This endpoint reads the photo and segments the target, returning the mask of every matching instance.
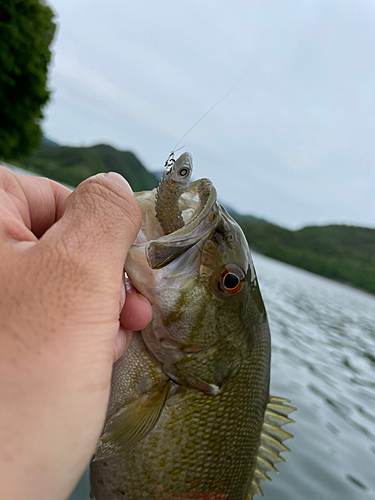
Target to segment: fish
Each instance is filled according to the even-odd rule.
[[[184,152],[183,158],[170,162],[169,169],[157,189],[134,194],[142,212],[142,224],[136,241],[129,251],[125,264],[126,273],[133,284],[152,303],[153,315],[151,323],[141,332],[136,332],[126,353],[114,364],[109,404],[105,426],[90,466],[91,498],[101,500],[249,500],[258,494],[262,495],[261,483],[270,479],[268,472],[277,471],[275,464],[285,460],[279,453],[290,450],[283,442],[293,436],[281,427],[294,421],[288,415],[295,410],[288,399],[271,396],[269,392],[271,344],[268,321],[248,243],[240,227],[218,202],[216,190],[209,179],[202,179],[189,183],[175,174],[187,165],[191,177],[192,157]],[[168,198],[162,188],[172,179],[179,184]],[[173,224],[167,225],[171,213],[178,214]],[[157,210],[158,204],[164,206],[164,211]]]

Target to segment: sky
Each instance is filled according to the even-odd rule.
[[[194,157],[194,178],[208,177],[213,181],[221,201],[243,214],[251,214],[292,229],[314,224],[342,223],[375,227],[375,3],[371,0],[285,0],[281,2],[265,0],[162,0],[156,1],[92,0],[49,0],[55,12],[58,32],[54,43],[49,85],[54,94],[45,111],[44,133],[59,144],[88,146],[104,142],[122,150],[132,150],[149,170],[162,170],[165,161],[180,139],[214,104],[231,91],[179,144]]]

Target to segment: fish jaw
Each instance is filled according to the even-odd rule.
[[[155,270],[162,269],[205,239],[212,231],[215,225],[215,214],[217,210],[217,192],[209,179],[201,179],[190,184],[187,190],[181,197],[181,203],[185,225],[180,229],[166,236],[155,214],[155,202],[157,195],[156,190],[133,194],[139,204],[142,214],[142,221],[141,228],[135,241],[128,253],[125,265],[125,270],[136,288],[150,300],[152,305],[155,301],[155,286],[164,279],[165,273],[156,273]],[[184,264],[188,261],[185,257]]]

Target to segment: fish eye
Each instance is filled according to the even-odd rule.
[[[179,174],[181,177],[185,177],[188,173],[188,170],[186,168],[182,168],[179,172]]]
[[[234,273],[228,272],[223,278],[223,283],[224,287],[228,290],[235,290],[238,285],[240,281],[238,277]]]
[[[219,276],[219,281],[218,285],[219,289],[223,294],[228,295],[232,295],[236,294],[241,290],[243,286],[244,274],[241,269],[234,265],[230,265],[225,267],[221,272]]]

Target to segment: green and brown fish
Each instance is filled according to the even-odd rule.
[[[267,318],[248,244],[239,226],[218,203],[215,189],[209,180],[202,179],[187,185],[185,170],[179,178],[178,171],[188,167],[190,177],[192,165],[191,155],[184,153],[170,168],[169,174],[164,176],[158,190],[134,194],[142,210],[143,222],[137,241],[129,253],[125,268],[134,285],[149,299],[153,306],[153,322],[143,331],[134,335],[130,348],[114,365],[111,395],[106,424],[91,466],[92,499],[98,500],[251,500],[256,493],[261,494],[260,483],[268,479],[267,472],[276,470],[275,464],[283,459],[279,453],[288,449],[282,442],[292,436],[280,428],[290,421],[288,414],[295,409],[284,399],[269,396],[270,362],[270,336]],[[172,185],[169,191],[164,189],[171,180],[185,184],[182,190]],[[169,224],[168,205],[173,213],[175,223]],[[167,200],[165,192],[176,192]]]

